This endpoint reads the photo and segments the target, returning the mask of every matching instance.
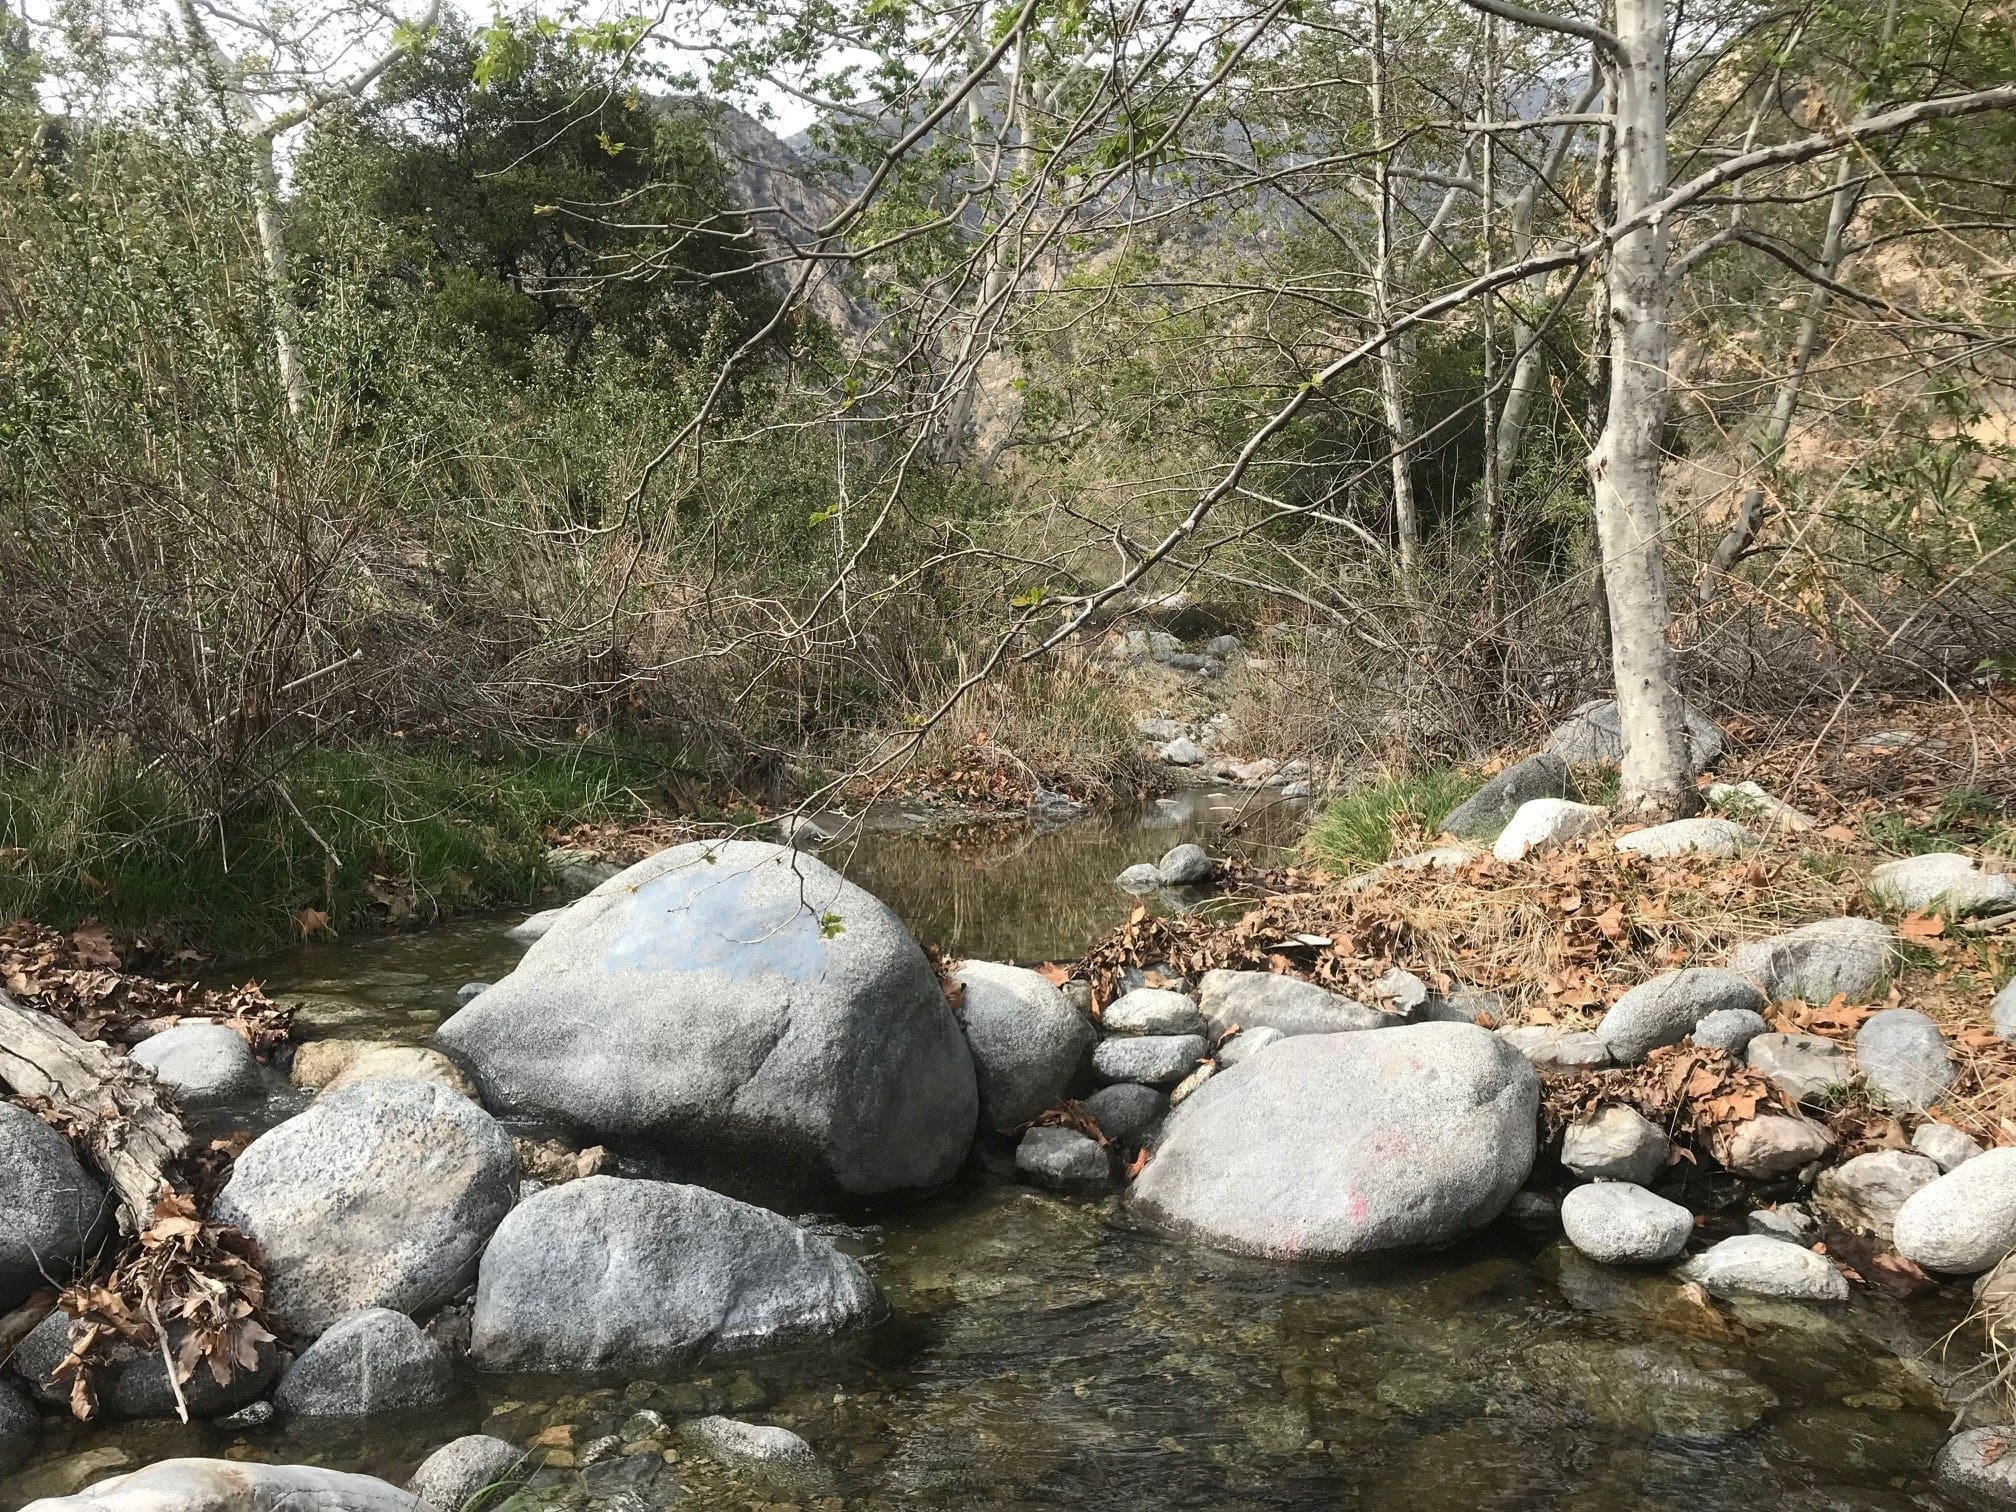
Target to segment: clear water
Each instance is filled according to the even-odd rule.
[[[402,1479],[433,1446],[479,1428],[522,1443],[561,1424],[584,1446],[650,1407],[670,1420],[712,1410],[793,1427],[815,1446],[831,1473],[816,1484],[771,1483],[730,1473],[689,1454],[631,1456],[617,1495],[603,1470],[547,1469],[521,1506],[1089,1509],[1401,1508],[1405,1512],[1535,1509],[1942,1509],[1924,1473],[1947,1428],[1938,1342],[1962,1309],[1958,1296],[1834,1309],[1705,1305],[1665,1276],[1595,1268],[1552,1238],[1503,1226],[1445,1253],[1359,1268],[1272,1267],[1173,1246],[1131,1227],[1120,1205],[1053,1199],[976,1170],[950,1193],[838,1236],[868,1264],[892,1301],[892,1321],[857,1337],[650,1380],[475,1379],[448,1408],[351,1427],[283,1423],[254,1433],[167,1424],[54,1427],[30,1467],[0,1484],[6,1508],[169,1454],[205,1453],[326,1464]],[[931,938],[965,955],[1070,956],[1129,907],[1110,876],[1211,824],[1208,799],[1166,829],[1111,818],[1045,834],[870,836],[842,862]],[[518,954],[493,919],[404,938],[324,944],[267,965],[270,986],[319,1001],[313,1032],[424,1035],[464,980],[497,977]]]

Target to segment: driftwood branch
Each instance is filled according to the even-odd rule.
[[[190,1141],[176,1113],[163,1101],[155,1079],[121,1053],[82,1038],[53,1015],[20,1004],[0,992],[0,1083],[22,1096],[44,1100],[59,1113],[77,1141],[120,1200],[120,1225],[131,1234],[150,1226],[166,1177],[166,1168],[186,1152]]]

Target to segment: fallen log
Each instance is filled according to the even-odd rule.
[[[53,1015],[23,1005],[0,992],[0,1082],[20,1096],[47,1104],[65,1133],[94,1164],[118,1198],[120,1228],[131,1236],[144,1232],[154,1220],[157,1203],[168,1184],[167,1169],[189,1151],[189,1138],[177,1114],[164,1100],[152,1075],[118,1051],[82,1038]]]

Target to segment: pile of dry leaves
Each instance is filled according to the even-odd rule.
[[[126,971],[111,937],[104,927],[88,924],[67,933],[24,921],[0,928],[0,987],[17,1001],[56,1016],[83,1038],[127,1045],[183,1017],[199,1017],[229,1024],[243,1034],[256,1053],[266,1053],[287,1042],[293,1009],[271,1001],[253,984],[220,990]]]

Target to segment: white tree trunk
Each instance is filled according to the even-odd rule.
[[[1412,483],[1412,432],[1405,402],[1403,375],[1407,353],[1402,341],[1388,341],[1377,356],[1378,381],[1383,417],[1388,434],[1389,464],[1400,566],[1410,576],[1418,565],[1420,539],[1418,511]],[[1370,103],[1381,148],[1373,160],[1377,219],[1377,241],[1373,272],[1374,321],[1381,330],[1392,324],[1394,245],[1390,134],[1388,128],[1388,85],[1383,3],[1374,0],[1372,11],[1373,30],[1370,65]]]
[[[1613,671],[1624,745],[1620,806],[1628,817],[1665,817],[1697,811],[1701,804],[1690,778],[1682,704],[1674,681],[1668,640],[1669,596],[1662,552],[1661,441],[1668,400],[1668,305],[1665,228],[1657,223],[1640,226],[1617,239],[1610,258],[1607,283],[1610,348],[1609,388],[1604,426],[1588,461],[1610,621]],[[1666,44],[1662,0],[1615,0],[1619,51],[1615,63],[1615,212],[1626,223],[1663,197],[1667,182]]]
[[[252,143],[259,155],[255,165],[254,208],[264,278],[268,288],[278,371],[290,420],[298,428],[303,421],[307,400],[306,372],[298,344],[298,314],[288,273],[287,243],[273,140],[263,134]]]

